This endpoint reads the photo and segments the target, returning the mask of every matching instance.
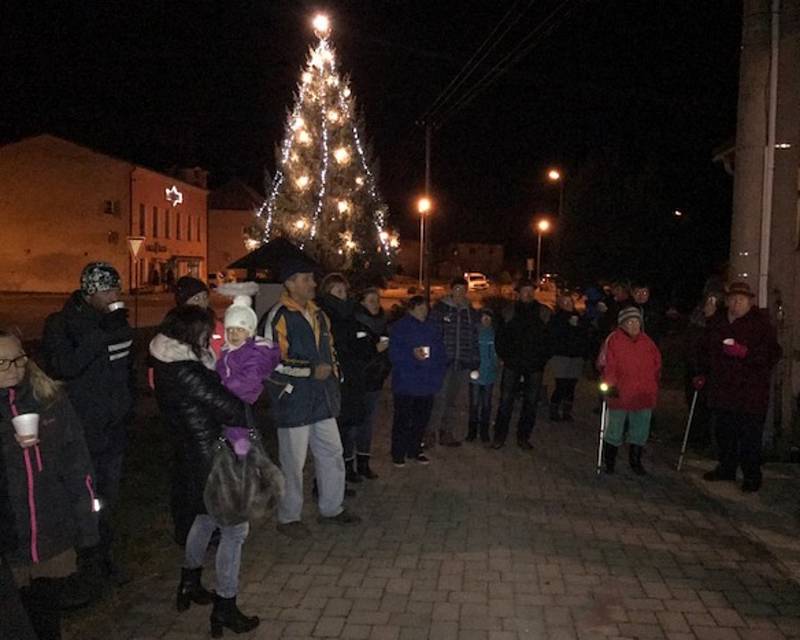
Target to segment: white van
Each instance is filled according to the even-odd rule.
[[[464,274],[464,279],[466,280],[468,287],[468,291],[472,291],[485,290],[489,288],[489,282],[485,274],[478,272],[469,272]]]

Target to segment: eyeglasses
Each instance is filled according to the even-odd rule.
[[[0,359],[0,372],[5,372],[11,369],[12,365],[17,368],[21,368],[25,366],[28,360],[27,354],[22,354],[12,359]]]

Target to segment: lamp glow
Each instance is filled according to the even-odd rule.
[[[296,179],[295,183],[301,190],[307,188],[310,183],[310,177],[307,175],[301,175]]]
[[[547,220],[541,220],[537,223],[537,227],[540,232],[546,232],[549,230],[550,226],[550,222]]]
[[[348,150],[344,147],[338,147],[334,152],[334,157],[337,162],[342,165],[347,164],[350,160],[350,154]]]
[[[349,212],[351,207],[349,202],[345,200],[340,200],[337,204],[338,211],[343,214]]]
[[[330,109],[327,114],[327,117],[330,122],[334,123],[338,121],[340,116],[338,111],[334,109]]]
[[[302,73],[301,77],[303,84],[307,84],[311,82],[313,78],[313,76],[311,72],[306,71]]]
[[[419,213],[424,215],[430,212],[432,208],[432,201],[427,197],[422,197],[418,200],[417,207]]]
[[[548,179],[551,181],[555,182],[560,180],[561,178],[561,174],[559,170],[555,169],[550,169],[547,174]]]
[[[310,144],[312,140],[310,134],[305,130],[300,130],[297,135],[298,142],[304,145]]]
[[[322,14],[318,14],[313,18],[312,25],[314,30],[319,37],[326,37],[330,32],[330,20],[326,15]]]

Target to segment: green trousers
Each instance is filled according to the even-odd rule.
[[[646,444],[649,435],[652,412],[651,408],[635,411],[629,411],[618,409],[609,409],[604,440],[615,447],[623,444],[625,423],[627,418],[628,424],[627,441],[631,444],[642,446]]]

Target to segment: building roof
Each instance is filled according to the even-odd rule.
[[[164,177],[171,181],[175,181],[187,186],[207,193],[209,190],[202,187],[191,183],[181,178],[119,157],[93,148],[81,143],[49,133],[42,133],[40,134],[26,136],[16,140],[0,145],[0,149],[18,144],[22,144],[39,140],[49,140],[83,149],[91,153],[111,159],[115,161],[130,165],[134,169],[141,169]]]
[[[265,198],[238,178],[233,178],[219,188],[215,190],[209,195],[208,204],[208,209],[225,210],[231,210],[252,211],[260,206]]]

